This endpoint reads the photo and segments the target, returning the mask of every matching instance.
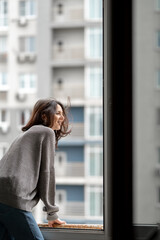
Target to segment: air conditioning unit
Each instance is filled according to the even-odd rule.
[[[36,55],[34,54],[30,54],[32,55],[28,55],[28,60],[27,58],[28,62],[33,63],[36,61]]]
[[[18,54],[17,59],[18,62],[20,63],[24,63],[28,60],[27,59],[25,54]]]
[[[24,17],[22,17],[18,19],[18,24],[20,27],[24,27],[27,26],[28,22],[26,18]]]
[[[23,102],[27,99],[27,95],[23,93],[17,93],[16,95],[16,99],[21,102]]]

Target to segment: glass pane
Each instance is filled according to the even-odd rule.
[[[72,130],[71,134],[60,139],[55,154],[56,203],[60,208],[58,215],[61,219],[71,224],[98,224],[103,225],[103,114],[103,71],[102,38],[103,34],[102,21],[102,0],[94,0],[92,6],[92,1],[84,0],[70,0],[62,1],[58,0],[46,1],[44,9],[44,0],[40,0],[36,1],[32,0],[20,0],[17,6],[19,9],[13,8],[13,12],[8,12],[10,18],[15,15],[16,17],[18,10],[20,16],[34,15],[37,1],[38,3],[38,13],[37,18],[27,18],[27,23],[23,24],[17,22],[16,33],[12,30],[15,23],[11,21],[8,27],[9,40],[9,65],[2,65],[2,69],[7,70],[8,80],[11,86],[4,95],[0,90],[0,106],[5,106],[10,114],[7,120],[7,126],[5,134],[5,140],[10,146],[16,137],[22,134],[21,125],[25,125],[30,115],[25,111],[32,108],[38,99],[51,98],[57,99],[67,107],[68,98],[72,106],[67,110],[69,121],[69,126]],[[37,223],[47,223],[47,214],[43,211],[44,203],[40,200],[37,206],[32,210]],[[0,52],[5,51],[7,38],[0,37]],[[0,144],[2,139],[0,134]],[[87,16],[84,15],[88,12]]]
[[[133,159],[134,167],[134,223],[153,224],[160,223],[160,196],[159,192],[160,186],[160,134],[160,94],[159,90],[160,84],[159,59],[160,55],[159,49],[160,45],[160,38],[159,23],[160,16],[158,11],[155,11],[155,5],[157,10],[158,10],[160,1],[141,1],[137,0],[133,1],[134,6],[133,53],[134,59],[133,63],[134,69],[133,75],[134,103],[134,118],[133,122],[134,126],[134,161]],[[156,85],[155,82],[155,75],[156,77]]]

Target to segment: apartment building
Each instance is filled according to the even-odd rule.
[[[33,105],[38,98],[53,97],[67,104],[67,98],[70,97],[71,106],[69,115],[72,132],[66,139],[62,139],[59,143],[59,147],[56,153],[56,180],[57,186],[56,201],[60,208],[60,217],[64,219],[68,222],[77,223],[102,223],[103,216],[103,145],[102,128],[103,124],[102,117],[102,89],[103,81],[102,58],[102,0],[96,0],[92,1],[86,0],[49,0],[45,1],[39,0],[0,0],[0,132],[0,154],[3,155],[14,138],[20,133],[20,129],[28,119]],[[45,222],[45,215],[42,211],[43,205],[41,201],[40,203],[34,210],[34,214],[38,222]]]
[[[87,223],[102,223],[103,207],[102,199],[103,197],[103,182],[102,178],[103,168],[102,124],[102,84],[103,80],[102,67],[102,1],[88,1],[76,0],[54,1],[44,2],[40,0],[39,5],[38,31],[37,35],[39,40],[38,75],[39,83],[40,87],[39,91],[40,95],[45,96],[50,95],[60,100],[65,104],[67,103],[67,97],[70,97],[71,104],[70,115],[69,113],[72,131],[71,135],[60,141],[58,150],[56,156],[56,164],[57,202],[60,207],[60,216],[68,222]],[[41,47],[47,43],[47,49]],[[46,88],[46,80],[48,88]]]

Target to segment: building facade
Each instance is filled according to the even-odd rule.
[[[66,104],[69,96],[71,104],[69,112],[70,124],[72,132],[67,138],[60,141],[55,160],[57,189],[56,194],[56,201],[60,208],[60,217],[68,222],[75,223],[102,223],[103,217],[103,143],[102,88],[103,82],[102,55],[102,0],[96,0],[92,1],[88,0],[53,0],[41,1],[31,0],[0,0],[0,110],[0,154],[3,155],[12,141],[19,133],[21,128],[28,119],[33,105],[37,99],[42,98],[54,97]],[[38,206],[34,209],[34,214],[37,222],[41,222],[45,221],[45,214],[41,213],[43,205],[41,201]]]

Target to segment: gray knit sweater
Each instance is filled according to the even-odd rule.
[[[55,220],[58,218],[57,213],[59,209],[55,204],[55,175],[54,166],[55,144],[55,136],[54,132],[51,128],[40,125],[35,125],[25,132],[20,135],[12,144],[7,152],[0,161],[0,202],[7,205],[20,209],[31,212],[33,207],[37,204],[40,199],[42,200],[46,208],[47,212],[47,220]]]

